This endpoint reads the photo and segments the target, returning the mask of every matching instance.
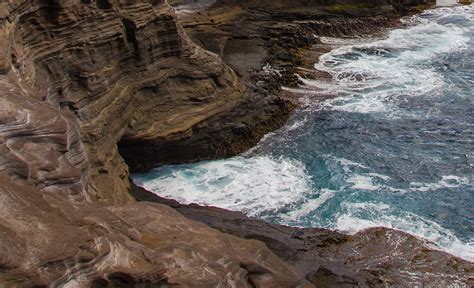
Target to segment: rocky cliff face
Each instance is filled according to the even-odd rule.
[[[249,287],[258,286],[293,287],[300,284],[301,279],[296,272],[266,248],[263,243],[243,239],[227,235],[185,218],[172,209],[164,206],[147,203],[107,206],[81,205],[67,201],[59,196],[42,193],[29,185],[17,180],[12,180],[5,173],[0,172],[2,203],[0,257],[1,264],[0,281],[2,287],[37,287],[49,285],[53,287],[114,287],[118,285],[132,286],[149,284],[158,287],[173,285],[181,285],[185,287],[201,287],[228,286]]]
[[[267,42],[269,34],[261,30],[240,29],[241,15],[252,15],[243,7],[229,10],[231,15],[222,14],[222,6],[236,3],[219,2],[213,17],[183,19],[186,30],[178,23],[174,11],[165,1],[83,0],[12,0],[0,3],[0,139],[0,191],[2,211],[0,217],[0,286],[69,286],[77,287],[151,284],[155,286],[179,285],[193,287],[293,287],[311,285],[304,277],[309,272],[295,268],[278,257],[258,238],[234,231],[233,236],[211,228],[196,217],[187,218],[166,205],[138,201],[130,194],[129,169],[140,170],[162,163],[190,161],[239,153],[255,143],[262,135],[284,123],[292,105],[276,95],[277,86],[264,86],[266,74],[253,83],[254,75],[247,70],[257,70],[274,44]],[[251,52],[253,64],[240,65],[242,59],[234,53],[241,40],[249,40],[262,49]],[[285,24],[270,27],[272,38],[287,37],[294,27]],[[282,66],[292,61],[282,60],[285,49],[312,44],[303,37],[292,47],[276,47]],[[203,32],[204,22],[220,21]],[[213,31],[218,31],[215,43],[207,40]],[[196,46],[185,31],[202,45]],[[307,278],[316,284],[318,275]],[[192,31],[192,23],[197,23],[197,30]],[[249,31],[253,37],[241,37]],[[244,28],[250,27],[252,22],[245,22]],[[238,236],[255,239],[246,241]],[[229,232],[216,225],[212,225],[222,231]]]
[[[207,119],[232,108],[245,99],[245,89],[233,71],[216,55],[206,51],[191,42],[177,23],[172,9],[163,1],[99,1],[8,1],[0,4],[0,103],[0,168],[2,204],[1,222],[0,283],[4,285],[111,285],[115,283],[153,283],[157,285],[178,284],[189,286],[235,285],[239,286],[264,285],[294,286],[301,282],[301,277],[262,244],[227,235],[185,218],[169,208],[154,204],[136,204],[129,193],[128,167],[118,153],[116,142],[122,139],[154,142],[158,139],[178,139],[192,135],[192,128]]]
[[[156,139],[185,137],[190,134],[193,126],[212,116],[227,110],[243,98],[244,89],[234,73],[216,56],[193,44],[186,36],[176,22],[171,8],[162,1],[144,2],[136,4],[104,1],[39,1],[33,5],[28,2],[17,1],[4,4],[8,17],[4,19],[4,39],[8,39],[2,57],[8,65],[2,70],[9,70],[21,89],[34,90],[35,100],[55,109],[75,120],[81,131],[76,137],[89,161],[89,179],[83,182],[81,187],[92,200],[113,200],[119,203],[129,201],[123,192],[128,188],[127,168],[117,152],[116,143],[123,138],[130,140],[137,139],[152,141]],[[100,195],[107,190],[109,195]]]

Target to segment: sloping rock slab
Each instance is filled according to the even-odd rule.
[[[294,266],[310,281],[318,287],[391,286],[433,285],[440,286],[454,285],[469,286],[474,285],[474,280],[470,276],[474,271],[474,264],[441,251],[436,250],[434,244],[401,231],[384,228],[374,228],[362,231],[354,235],[348,235],[326,229],[290,227],[268,223],[255,219],[251,219],[239,212],[234,212],[214,207],[208,207],[196,205],[184,205],[172,200],[160,197],[136,185],[132,185],[132,192],[137,200],[156,202],[168,205],[186,217],[195,220],[202,222],[220,231],[248,239],[256,239],[265,243],[274,253]]]

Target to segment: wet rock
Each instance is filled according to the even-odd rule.
[[[452,285],[469,286],[474,284],[473,280],[469,275],[474,272],[474,264],[446,253],[434,249],[435,245],[429,242],[400,231],[383,228],[374,228],[365,230],[353,235],[347,235],[326,229],[290,227],[268,223],[263,221],[249,218],[239,212],[233,212],[218,208],[195,205],[184,205],[173,200],[165,199],[132,184],[132,193],[138,201],[157,202],[172,207],[187,218],[202,222],[218,230],[247,239],[255,239],[263,242],[277,255],[292,265],[312,283],[317,287],[359,287],[436,285],[447,286]]]

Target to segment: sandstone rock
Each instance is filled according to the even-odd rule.
[[[11,181],[6,172],[0,172],[2,207],[0,231],[0,267],[0,286],[5,287],[27,287],[49,285],[56,287],[89,287],[93,284],[105,286],[115,283],[132,284],[151,284],[155,287],[178,285],[185,287],[226,287],[234,285],[238,287],[295,287],[304,282],[295,271],[266,248],[263,243],[224,234],[205,225],[185,218],[172,209],[158,204],[144,203],[117,205],[104,207],[86,204],[77,205],[54,195],[45,195],[23,181]]]
[[[122,203],[131,200],[123,193],[128,189],[127,168],[117,151],[116,144],[121,138],[128,142],[143,141],[149,142],[190,137],[194,126],[215,115],[227,111],[245,99],[244,89],[233,71],[223,64],[219,57],[195,45],[189,40],[175,20],[173,12],[167,4],[159,1],[136,3],[99,1],[95,2],[61,1],[41,1],[32,5],[22,1],[11,1],[6,7],[9,15],[3,26],[2,32],[8,41],[2,52],[11,62],[11,72],[26,90],[33,91],[36,99],[44,102],[56,109],[60,108],[70,110],[81,129],[81,139],[90,162],[87,192],[92,200]],[[106,191],[110,195],[101,195]]]
[[[172,9],[163,1],[138,2],[132,1],[9,1],[0,5],[0,149],[0,194],[2,198],[1,228],[0,286],[40,286],[44,285],[81,287],[126,284],[180,285],[185,287],[236,286],[294,287],[304,282],[301,276],[258,241],[242,239],[216,231],[205,225],[186,219],[170,208],[157,204],[136,203],[129,193],[128,167],[118,153],[117,142],[121,139],[133,140],[176,139],[189,137],[191,129],[205,120],[233,108],[246,99],[245,89],[233,71],[217,56],[193,44],[177,23]]]

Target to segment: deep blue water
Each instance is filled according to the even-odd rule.
[[[161,195],[174,198],[183,202],[207,204],[243,211],[253,217],[258,217],[274,222],[307,227],[326,227],[353,233],[368,227],[384,226],[402,230],[432,240],[441,248],[469,260],[474,259],[474,5],[434,9],[407,20],[408,28],[392,30],[384,37],[376,39],[339,39],[323,38],[322,41],[334,46],[334,50],[322,56],[315,68],[333,74],[332,80],[308,81],[298,92],[304,93],[303,106],[282,129],[265,137],[257,147],[245,155],[224,160],[203,162],[195,164],[162,167],[144,175],[136,175],[135,180],[145,187]]]

